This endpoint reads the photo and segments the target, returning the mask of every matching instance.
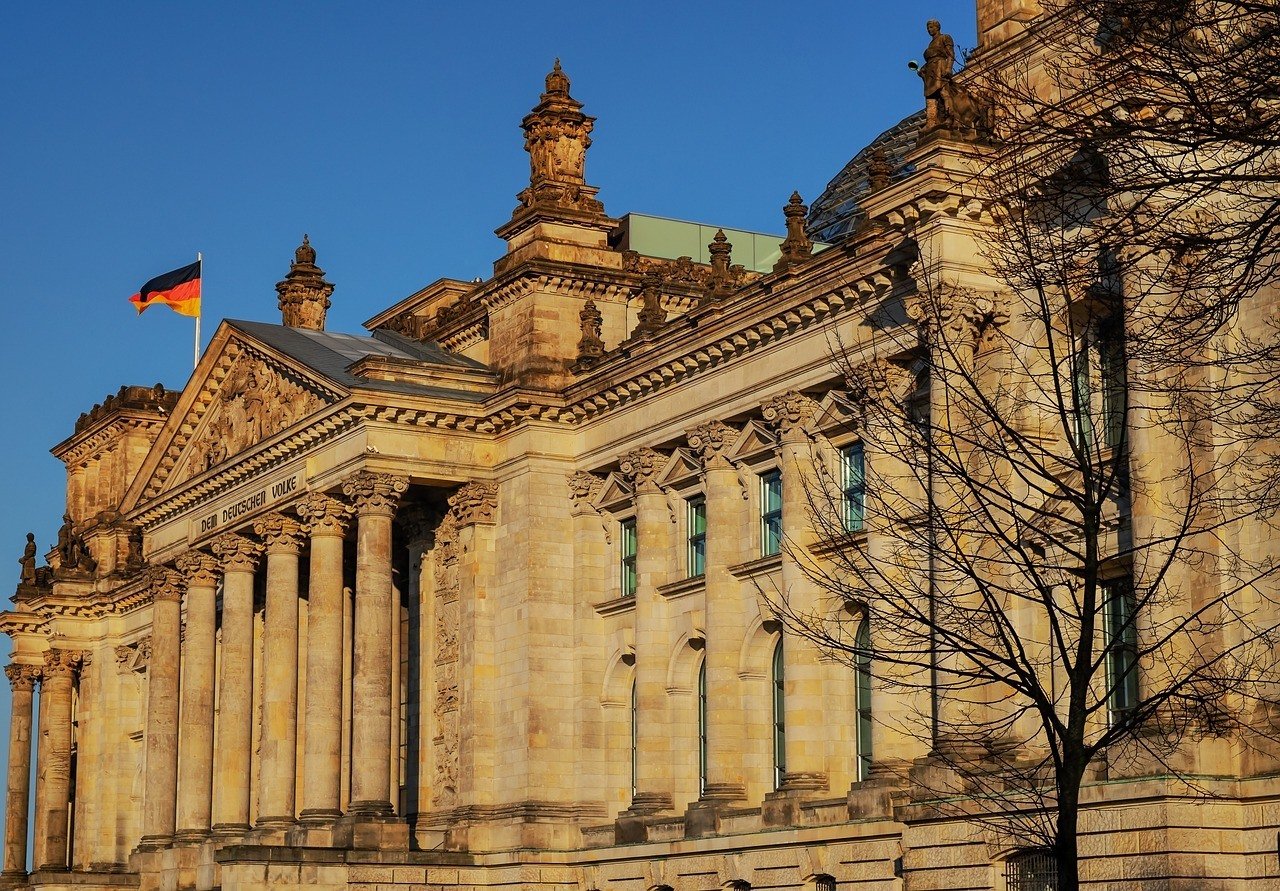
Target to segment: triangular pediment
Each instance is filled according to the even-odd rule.
[[[829,391],[819,404],[813,419],[807,427],[811,431],[828,435],[834,435],[854,430],[859,424],[859,418],[854,407],[849,401],[847,395],[840,391]]]
[[[662,488],[678,488],[699,476],[703,468],[696,457],[688,448],[677,448],[673,453],[657,479],[657,484]]]
[[[623,475],[617,472],[611,472],[607,476],[599,492],[593,501],[593,506],[600,511],[613,512],[630,504],[633,494],[633,490]]]
[[[750,420],[742,430],[727,456],[732,463],[750,462],[766,454],[770,454],[777,448],[777,439],[774,433],[766,426],[755,420]]]
[[[343,399],[348,393],[304,365],[224,323],[215,335],[134,482],[126,502],[130,507],[179,487],[226,464]]]

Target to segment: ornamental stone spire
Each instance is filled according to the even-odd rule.
[[[582,104],[570,95],[570,81],[557,60],[547,78],[539,102],[520,124],[525,134],[525,148],[530,157],[531,173],[530,186],[518,195],[522,208],[552,208],[593,216],[603,215],[603,205],[595,197],[597,189],[585,184],[585,158],[595,120],[582,112]]]
[[[325,280],[323,270],[316,265],[316,251],[310,244],[308,236],[304,234],[302,243],[295,252],[295,259],[286,278],[275,285],[279,298],[278,306],[282,312],[283,322],[286,326],[320,331],[324,330],[326,313],[331,304],[330,298],[335,286]]]
[[[798,192],[793,192],[787,204],[783,207],[786,224],[786,236],[780,247],[781,255],[774,267],[774,272],[782,272],[800,265],[811,257],[813,250],[813,244],[807,233],[806,220],[808,209]]]

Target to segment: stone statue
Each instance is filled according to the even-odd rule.
[[[979,132],[989,130],[987,108],[974,94],[954,81],[953,74],[956,58],[953,38],[942,32],[939,20],[931,20],[926,24],[931,40],[924,53],[924,66],[911,62],[908,66],[922,78],[926,103],[926,130],[941,128],[949,129],[971,138],[977,136]]]
[[[57,547],[60,557],[60,569],[65,570],[77,570],[85,572],[93,572],[96,568],[97,564],[89,552],[82,539],[74,533],[74,527],[70,512],[65,512],[64,521],[59,530]]]
[[[26,538],[26,543],[22,556],[18,561],[21,566],[20,583],[24,585],[33,585],[36,581],[36,556],[37,548],[34,533],[28,532]]]

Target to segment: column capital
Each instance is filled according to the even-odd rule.
[[[951,287],[918,293],[906,301],[907,316],[924,329],[931,341],[944,343],[955,349],[971,350],[977,345],[979,338],[991,328],[1003,325],[1010,317],[999,295]]]
[[[666,462],[667,456],[651,448],[641,447],[632,450],[623,455],[620,462],[620,471],[632,484],[636,492],[655,493],[660,491],[656,480]]]
[[[738,429],[718,420],[710,420],[685,432],[689,445],[698,455],[704,469],[723,469],[732,467],[728,454],[740,433]]]
[[[877,358],[852,366],[845,375],[849,385],[848,402],[858,416],[865,419],[869,411],[876,408],[887,409],[893,414],[900,414],[903,403],[909,394],[914,379],[909,369],[883,358]]]
[[[13,663],[5,666],[5,673],[9,680],[11,687],[14,691],[22,690],[32,691],[41,674],[39,667],[23,664]]]
[[[408,489],[408,481],[406,477],[363,470],[356,473],[342,484],[343,493],[355,502],[356,511],[362,515],[367,514],[393,516],[400,496]]]
[[[55,648],[51,648],[44,653],[44,667],[41,673],[42,679],[46,681],[53,678],[62,677],[70,678],[79,667],[82,655],[79,651],[75,651]]]
[[[313,492],[306,496],[297,507],[298,513],[306,523],[311,536],[325,536],[342,537],[353,512],[352,507],[339,499],[321,492]]]
[[[218,579],[219,562],[210,555],[201,551],[190,551],[178,557],[175,562],[176,569],[185,577],[187,587],[211,587],[216,586]]]
[[[242,571],[253,572],[262,550],[260,545],[240,535],[233,533],[225,533],[210,541],[210,547],[225,571]]]
[[[268,554],[297,554],[301,549],[304,530],[303,523],[291,516],[278,512],[273,512],[254,521],[253,526],[254,531],[265,542],[265,549]]]
[[[772,398],[762,404],[762,415],[766,424],[778,431],[780,438],[794,440],[805,436],[804,427],[813,420],[817,412],[817,403],[811,398],[796,391],[789,391]]]
[[[449,497],[450,510],[454,513],[459,526],[494,523],[494,512],[496,508],[498,487],[495,483],[473,482],[464,485]]]
[[[187,582],[182,574],[165,566],[152,566],[147,571],[146,575],[151,596],[154,601],[161,602],[165,601],[176,602],[180,601]]]
[[[589,502],[603,489],[604,480],[596,474],[586,471],[577,471],[566,478],[572,498],[578,502]]]

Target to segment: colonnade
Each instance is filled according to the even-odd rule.
[[[254,538],[234,530],[178,557],[172,565],[150,567],[145,584],[152,608],[147,694],[141,850],[155,850],[175,843],[301,825],[326,825],[341,817],[342,786],[344,589],[343,548],[348,525],[355,524],[356,556],[350,745],[363,756],[351,760],[349,815],[377,818],[392,815],[391,726],[393,605],[392,524],[399,498],[408,488],[407,477],[360,471],[341,486],[345,499],[322,493],[309,493],[292,513],[272,512],[253,522]],[[35,869],[67,869],[74,676],[85,654],[54,648],[45,651],[43,665],[15,664],[5,668],[13,691],[2,881],[14,882],[25,877],[34,689],[40,683],[35,824]],[[254,699],[254,575],[265,557],[266,584],[261,748],[258,762],[257,815],[251,826]],[[306,677],[299,678],[299,599],[303,545],[309,543]],[[305,745],[298,765],[298,684],[305,683]],[[222,581],[220,657],[217,590]]]

